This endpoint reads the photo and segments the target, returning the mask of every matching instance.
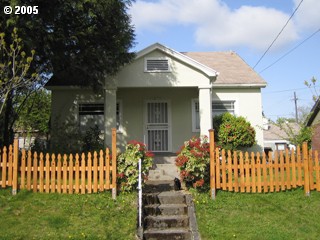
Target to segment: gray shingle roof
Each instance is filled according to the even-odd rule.
[[[215,70],[219,72],[219,75],[214,83],[215,84],[246,84],[253,85],[251,84],[262,85],[266,86],[266,82],[240,57],[237,53],[228,51],[230,52],[182,52],[187,56]]]

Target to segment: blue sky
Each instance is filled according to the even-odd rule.
[[[311,107],[313,103],[311,90],[304,85],[304,81],[314,77],[318,79],[318,84],[320,90],[320,30],[320,0],[276,0],[136,0],[129,10],[136,33],[136,45],[134,50],[138,51],[156,42],[163,44],[178,51],[236,51],[252,68],[256,65],[255,70],[267,81],[268,85],[262,92],[263,110],[266,116],[274,120],[279,117],[294,117],[294,106],[293,95],[295,90],[298,98],[298,107]],[[299,4],[301,5],[277,40],[258,64],[259,60],[283,27]],[[306,39],[316,32],[310,39]],[[283,59],[276,62],[279,58]]]

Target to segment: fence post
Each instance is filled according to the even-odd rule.
[[[210,194],[212,199],[214,199],[216,198],[216,194],[215,171],[215,160],[214,153],[215,149],[214,142],[214,131],[215,130],[211,129],[209,131],[210,150]]]
[[[12,189],[12,195],[16,195],[17,194],[18,180],[18,148],[19,146],[18,139],[14,139],[13,152],[13,172]]]
[[[309,162],[309,158],[307,142],[304,142],[302,148],[303,159],[304,165],[304,186],[305,194],[306,196],[310,196],[310,181]]]
[[[116,145],[116,128],[112,128],[112,187],[113,185],[112,194],[112,198],[115,199],[116,199],[117,192],[116,179],[117,164],[116,161],[117,150]]]

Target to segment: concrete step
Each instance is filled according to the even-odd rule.
[[[175,164],[175,160],[177,156],[175,155],[156,155],[153,160],[153,163],[156,164]]]
[[[191,240],[191,232],[188,230],[184,228],[172,228],[168,229],[149,229],[145,231],[144,232],[144,239],[147,240]]]
[[[158,198],[160,203],[163,204],[185,204],[186,202],[185,195],[180,191],[164,191],[157,195]]]
[[[156,228],[160,229],[175,228],[188,228],[189,226],[189,217],[186,215],[159,215],[157,216],[149,216],[145,217],[145,229]]]
[[[171,179],[178,178],[179,178],[179,171],[176,165],[174,164],[156,164],[156,169],[160,170],[163,174],[163,175],[171,177]]]
[[[175,177],[166,174],[165,169],[164,170],[161,166],[160,168],[152,169],[154,170],[149,170],[148,180],[154,180],[152,181],[158,180],[162,180],[160,181],[167,180],[173,180],[174,178]]]
[[[162,205],[156,204],[150,204],[152,205],[147,205],[144,207],[145,215],[187,215],[187,213],[188,209],[186,204],[160,204]]]
[[[170,191],[175,190],[175,184],[173,180],[172,179],[168,180],[161,180],[157,179],[157,180],[150,179],[146,181],[143,188],[143,193],[158,193],[164,191]]]

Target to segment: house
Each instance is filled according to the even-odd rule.
[[[320,112],[319,114],[320,106],[320,98],[318,98],[311,110],[310,113],[311,114],[306,124],[308,127],[312,127],[313,129],[312,140],[311,146],[313,150],[318,150],[320,153]]]
[[[111,128],[117,128],[117,138],[119,143],[122,147],[128,141],[133,139],[145,142],[150,150],[156,152],[176,152],[185,141],[196,135],[208,135],[208,130],[212,128],[212,117],[227,111],[233,114],[244,116],[255,127],[257,144],[251,149],[261,151],[263,147],[263,131],[257,126],[262,126],[262,111],[261,88],[266,87],[266,82],[234,52],[187,52],[181,53],[160,44],[156,43],[137,53],[133,62],[123,67],[116,76],[108,77],[105,82],[105,87],[103,94],[95,93],[91,90],[57,79],[50,80],[46,87],[52,91],[52,124],[55,120],[64,126],[73,125],[78,126],[80,130],[97,124],[104,133],[105,144],[109,146],[111,138]],[[56,132],[53,124],[52,138]]]
[[[280,151],[289,148],[289,149],[294,148],[295,150],[295,146],[291,144],[289,139],[290,139],[289,133],[292,132],[292,134],[294,134],[298,133],[299,129],[300,128],[298,124],[293,122],[287,123],[283,123],[282,129],[279,125],[269,121],[268,119],[264,118],[263,119],[264,123],[263,125],[264,145],[264,149],[267,154],[270,151],[274,152],[275,151]]]

